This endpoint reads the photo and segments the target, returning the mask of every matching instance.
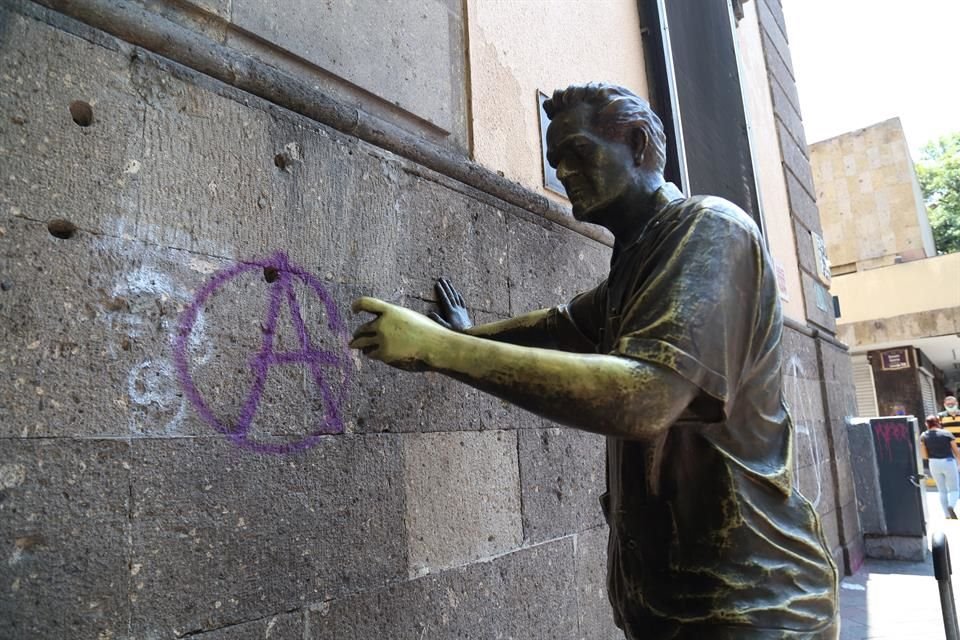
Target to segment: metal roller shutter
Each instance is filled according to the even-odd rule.
[[[872,367],[866,354],[857,354],[852,356],[853,375],[856,391],[857,409],[859,417],[875,417],[879,414]]]

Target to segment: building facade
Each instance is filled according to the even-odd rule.
[[[960,388],[960,286],[956,285],[960,267],[960,254],[938,255],[909,149],[900,121],[895,118],[813,144],[809,149],[833,279],[831,290],[839,306],[838,337],[851,347],[860,416],[914,415],[920,418],[938,412],[944,396]]]
[[[606,530],[597,500],[604,487],[603,439],[559,427],[437,375],[410,376],[358,358],[343,349],[351,299],[366,293],[427,312],[437,275],[458,283],[476,320],[489,321],[566,301],[606,276],[612,240],[605,231],[575,221],[543,162],[540,95],[575,82],[610,80],[647,97],[664,118],[670,142],[669,177],[688,193],[712,193],[733,199],[758,221],[776,264],[784,307],[785,391],[796,425],[796,484],[819,511],[830,548],[840,567],[857,567],[863,554],[843,419],[855,413],[850,357],[836,330],[816,240],[822,233],[780,0],[568,3],[467,0],[299,3],[252,0],[6,0],[0,7],[0,175],[0,360],[0,536],[13,554],[0,572],[0,635],[32,637],[365,638],[618,638],[604,593]]]

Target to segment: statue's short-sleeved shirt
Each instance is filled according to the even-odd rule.
[[[667,367],[698,387],[701,394],[657,443],[608,437],[605,508],[611,529],[608,560],[608,588],[617,621],[634,638],[826,638],[835,633],[837,573],[812,506],[792,487],[792,425],[782,400],[780,341],[782,318],[775,277],[756,225],[743,211],[725,200],[711,197],[685,198],[669,183],[656,194],[656,214],[634,243],[616,247],[608,280],[559,310],[601,352]]]

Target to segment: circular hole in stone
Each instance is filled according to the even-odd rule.
[[[82,127],[89,127],[93,122],[93,113],[91,105],[85,101],[77,100],[70,103],[69,108],[70,113],[73,120],[76,124]]]
[[[263,268],[263,276],[266,282],[271,283],[276,282],[279,278],[279,272],[277,268],[268,266]]]
[[[61,219],[56,219],[49,221],[47,227],[50,234],[57,238],[66,240],[71,238],[75,235],[77,228],[75,224],[67,220]]]

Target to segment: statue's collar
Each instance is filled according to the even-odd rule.
[[[617,257],[625,250],[637,243],[644,235],[648,229],[659,224],[663,213],[669,205],[685,198],[682,192],[672,182],[665,182],[653,195],[645,222],[634,231],[626,238],[616,238],[614,245],[614,249],[611,263],[616,262]]]
[[[654,211],[651,220],[656,218],[668,205],[676,201],[684,199],[682,192],[672,182],[666,182],[654,193]]]

